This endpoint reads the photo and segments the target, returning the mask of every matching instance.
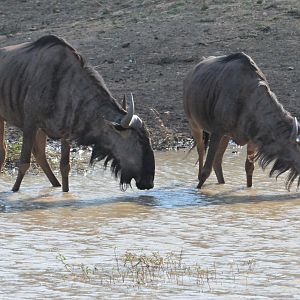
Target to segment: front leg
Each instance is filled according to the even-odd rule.
[[[63,138],[61,140],[61,152],[60,169],[62,177],[62,191],[64,192],[68,192],[69,190],[69,182],[68,177],[69,179],[70,165],[70,146],[68,142]]]
[[[211,135],[210,140],[209,147],[205,163],[203,168],[202,168],[200,176],[199,181],[197,188],[201,189],[202,186],[211,173],[215,157],[217,151],[219,147],[219,146],[222,136],[221,134],[213,132]]]
[[[245,164],[246,177],[247,181],[247,187],[252,187],[252,180],[254,169],[254,163],[255,159],[256,149],[255,145],[252,143],[250,141],[247,145],[247,156]]]
[[[5,126],[4,120],[0,117],[0,172],[5,161],[6,153],[6,147],[5,140],[4,136]]]
[[[35,157],[37,162],[40,166],[46,175],[53,186],[56,187],[61,186],[61,185],[53,173],[47,161],[45,151],[47,137],[45,133],[40,129],[38,129],[36,134],[34,146],[33,144],[33,153]]]
[[[230,138],[227,136],[223,136],[221,140],[217,151],[215,155],[213,166],[217,179],[219,184],[224,184],[225,182],[223,174],[222,165],[223,156],[225,152],[229,142]]]
[[[29,128],[24,128],[23,135],[23,140],[20,158],[18,173],[17,178],[13,187],[12,190],[14,192],[18,191],[20,187],[21,183],[26,172],[30,166],[30,162],[32,149],[33,146],[36,133],[36,128],[32,127],[27,127]]]

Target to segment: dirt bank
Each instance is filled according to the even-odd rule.
[[[125,1],[77,0],[39,0],[2,0],[0,10],[0,40],[1,46],[32,40],[49,33],[62,36],[82,52],[102,75],[114,96],[120,99],[126,94],[133,92],[136,102],[137,113],[148,123],[156,149],[187,145],[190,140],[189,126],[182,110],[182,81],[188,70],[204,56],[226,54],[238,51],[244,51],[252,57],[265,73],[273,90],[287,109],[297,116],[300,116],[299,85],[300,65],[299,52],[300,30],[300,2],[296,0],[264,1],[258,0],[242,0],[238,1],[224,0],[164,1],[150,0],[146,1],[130,0]]]

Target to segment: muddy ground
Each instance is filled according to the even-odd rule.
[[[300,39],[300,0],[292,0],[265,1],[259,0],[179,0],[175,1],[139,0],[87,0],[1,0],[0,13],[0,45],[4,46],[21,42],[34,40],[46,34],[55,34],[63,37],[76,47],[103,76],[110,90],[116,98],[121,99],[124,93],[128,95],[133,91],[137,112],[146,122],[151,132],[154,148],[159,149],[187,146],[190,142],[190,134],[187,121],[182,108],[182,82],[186,73],[204,56],[227,54],[239,51],[243,51],[250,55],[261,68],[268,78],[271,88],[285,107],[295,115],[300,117],[299,79],[300,71],[299,43]]]

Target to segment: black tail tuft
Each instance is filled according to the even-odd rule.
[[[203,130],[204,135],[203,136],[204,143],[205,151],[206,152],[209,145],[209,137],[210,137],[209,133],[208,133],[204,131]]]

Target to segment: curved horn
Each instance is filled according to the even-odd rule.
[[[298,122],[296,117],[294,117],[293,122],[293,126],[291,134],[291,138],[293,141],[297,138],[298,132]]]
[[[122,104],[122,107],[125,111],[127,109],[126,98],[124,93]]]
[[[128,128],[132,119],[132,118],[134,114],[134,102],[132,92],[131,95],[127,111],[127,113],[122,119],[120,123],[120,125],[124,128]]]

